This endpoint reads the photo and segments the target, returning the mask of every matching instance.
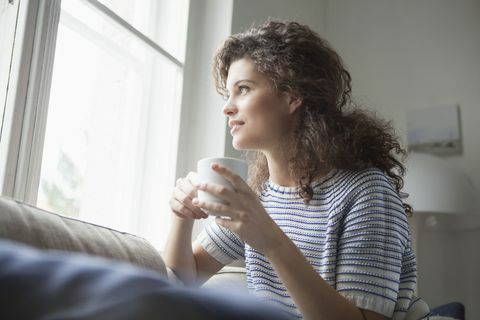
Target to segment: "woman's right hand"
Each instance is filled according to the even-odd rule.
[[[172,193],[172,196],[169,203],[172,211],[180,218],[185,219],[199,219],[206,218],[209,216],[198,207],[192,205],[192,199],[197,197],[197,190],[193,185],[198,181],[196,172],[191,172],[184,178],[179,178],[176,182],[175,188]]]

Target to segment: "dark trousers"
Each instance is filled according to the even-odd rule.
[[[173,285],[156,273],[124,263],[113,262],[105,259],[89,257],[84,255],[42,251],[13,242],[0,240],[0,319],[117,319],[193,319],[214,319],[287,319],[283,315],[250,297],[241,296],[237,293],[215,292],[203,289],[182,287]]]

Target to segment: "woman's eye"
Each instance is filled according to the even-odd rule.
[[[240,86],[239,88],[239,92],[242,94],[246,94],[250,89],[249,87],[245,86]]]

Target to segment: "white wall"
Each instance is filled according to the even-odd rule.
[[[451,1],[447,0],[397,1],[371,0],[366,1],[346,0],[336,0],[326,2],[326,36],[344,59],[353,77],[353,93],[358,99],[375,108],[383,116],[392,120],[405,142],[405,114],[408,109],[421,108],[446,104],[460,104],[464,153],[460,156],[448,157],[450,161],[470,175],[480,196],[480,129],[478,125],[480,119],[480,0]],[[458,299],[466,304],[467,318],[473,319],[480,318],[480,274],[480,255],[476,244],[480,243],[479,215],[463,218],[462,228],[455,227],[458,218],[438,217],[438,225],[430,227],[422,225],[418,248],[419,274],[419,292],[431,306]]]
[[[345,60],[353,76],[354,94],[362,97],[383,115],[394,120],[399,131],[405,139],[405,110],[452,103],[460,105],[463,134],[464,154],[450,159],[470,174],[476,185],[480,188],[480,143],[477,123],[480,118],[480,64],[477,59],[480,55],[480,1],[474,0],[448,1],[450,0],[368,1],[339,0],[328,2],[327,25],[327,36]]]
[[[324,28],[324,18],[323,16],[324,0],[298,0],[294,1],[288,0],[235,0],[234,4],[232,22],[232,32],[235,33],[244,31],[249,28],[253,23],[257,24],[265,22],[269,17],[277,19],[297,21],[308,25],[318,32],[322,32]]]
[[[224,136],[218,132],[223,132],[225,124],[225,118],[222,111],[224,101],[215,91],[211,74],[211,69],[213,54],[223,39],[231,33],[231,23],[232,1],[218,0],[192,0],[190,6],[191,18],[189,22],[185,68],[185,79],[183,91],[181,123],[177,169],[177,176],[182,176],[195,169],[196,161],[202,157],[224,155]]]
[[[184,177],[190,171],[196,171],[196,162],[204,156],[224,156],[225,135],[223,135],[226,121],[222,113],[223,99],[215,91],[211,74],[211,69],[213,54],[223,39],[231,33],[232,0],[190,0],[190,7],[191,17],[189,21],[185,69],[185,79],[183,92],[181,122],[176,177]],[[202,223],[197,223],[194,230],[194,237],[202,227]]]

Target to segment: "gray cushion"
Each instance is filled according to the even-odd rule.
[[[166,276],[166,270],[165,265],[159,253],[145,240],[136,236],[72,218],[48,212],[5,197],[0,197],[0,237],[9,239],[27,244],[42,249],[50,249],[77,252],[129,262],[142,267],[155,270]]]
[[[225,266],[225,267],[205,282],[202,286],[207,288],[216,289],[228,289],[247,292],[247,284],[245,268],[243,267],[239,267]]]

